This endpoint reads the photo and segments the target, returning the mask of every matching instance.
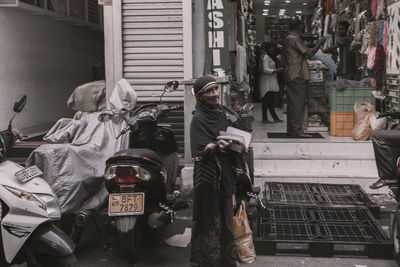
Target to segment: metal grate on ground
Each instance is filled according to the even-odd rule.
[[[373,202],[359,185],[353,184],[329,184],[307,183],[288,183],[266,182],[264,192],[265,196],[264,198],[267,204],[280,204],[301,205],[346,206],[364,206],[368,207],[375,218],[379,218],[379,206]]]
[[[335,249],[335,245],[353,245],[362,246],[363,249],[356,248],[356,254],[366,255],[375,258],[391,258],[392,244],[390,240],[366,207],[327,207],[270,205],[264,210],[263,214],[254,221],[252,227],[257,254],[272,255],[279,253],[297,253],[302,252],[295,249],[300,244],[305,244],[309,247],[304,251],[313,256],[332,256],[339,253]],[[278,249],[281,244],[286,245],[286,249]],[[289,244],[294,244],[294,246],[287,246]]]

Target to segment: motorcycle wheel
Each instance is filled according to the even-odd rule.
[[[400,216],[399,212],[397,212],[394,217],[394,218],[392,226],[391,236],[394,244],[394,256],[396,261],[399,266],[400,264],[400,235],[399,237],[400,231],[400,226],[399,222]]]
[[[127,233],[121,233],[119,234],[120,238],[120,247],[125,257],[126,257],[132,262],[136,262],[138,258],[139,252],[139,237],[135,226],[135,228],[131,230]]]
[[[166,185],[167,193],[171,194],[174,190],[176,182],[176,178],[180,175],[179,161],[178,154],[177,152],[173,152],[175,153],[167,154],[162,156],[163,167],[165,168],[167,176],[166,179]]]
[[[36,254],[36,264],[28,261],[27,263],[27,267],[56,267],[54,266],[61,267],[76,267],[80,266],[79,263],[74,254],[73,254],[66,256],[52,256],[41,254]]]

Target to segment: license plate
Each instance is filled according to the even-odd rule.
[[[33,166],[28,167],[21,170],[15,173],[15,175],[20,181],[24,183],[36,177],[43,175],[43,173],[37,166],[33,165]]]
[[[109,216],[119,216],[136,215],[140,215],[144,213],[144,193],[118,193],[109,195],[109,201],[108,212]]]

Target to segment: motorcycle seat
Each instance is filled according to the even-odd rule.
[[[109,164],[121,161],[139,160],[142,161],[149,161],[161,166],[162,162],[160,156],[155,152],[149,149],[137,148],[133,148],[135,149],[129,149],[116,152],[112,157],[108,159],[106,163]]]

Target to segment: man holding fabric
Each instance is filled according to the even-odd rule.
[[[302,128],[306,102],[306,93],[308,86],[309,74],[307,60],[305,59],[312,57],[325,42],[327,37],[322,37],[318,42],[316,46],[312,48],[307,47],[301,37],[301,35],[304,31],[304,24],[299,20],[290,21],[289,28],[289,32],[283,43],[283,57],[285,64],[285,68],[284,73],[287,86],[287,134],[291,136],[310,137]]]

